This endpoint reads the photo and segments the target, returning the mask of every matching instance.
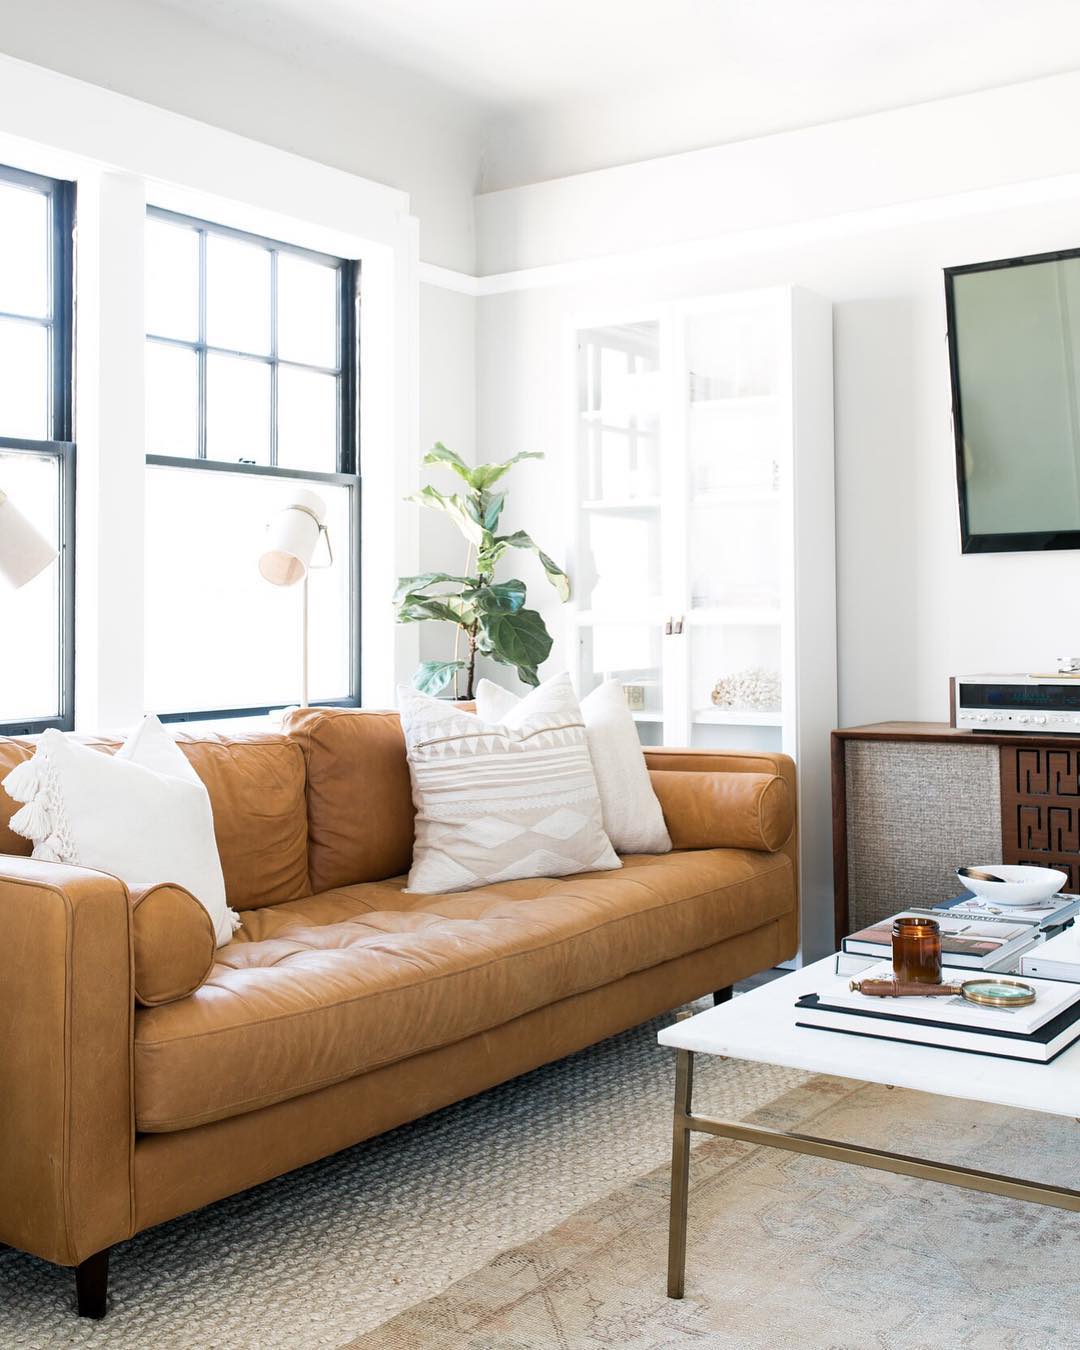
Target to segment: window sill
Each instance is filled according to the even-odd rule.
[[[252,732],[281,732],[284,709],[268,714],[171,722],[166,724],[167,728],[175,734],[196,734],[217,733],[225,735]]]

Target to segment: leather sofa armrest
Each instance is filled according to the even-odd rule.
[[[771,773],[781,777],[789,787],[794,814],[794,824],[789,837],[781,849],[791,861],[796,904],[798,900],[799,870],[798,833],[798,800],[795,764],[791,757],[780,752],[731,750],[687,749],[668,747],[645,748],[645,757],[649,769],[673,772]]]
[[[130,1235],[132,1230],[133,1076],[132,910],[126,886],[104,873],[0,854],[0,1198],[0,1241],[62,1265],[74,1265]]]

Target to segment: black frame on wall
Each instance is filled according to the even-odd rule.
[[[964,449],[964,436],[956,332],[954,280],[958,276],[1029,265],[1080,259],[1080,248],[944,268],[945,296],[956,471],[962,553],[1045,551],[1080,549],[1080,530],[1033,532],[1028,531],[985,533],[976,533],[971,530]]]
[[[75,529],[76,451],[74,440],[73,346],[74,315],[73,248],[76,201],[75,184],[0,165],[0,181],[17,184],[43,194],[48,200],[50,259],[49,315],[44,319],[3,313],[0,317],[47,327],[49,334],[49,362],[50,398],[48,439],[40,440],[0,436],[0,450],[10,454],[55,460],[58,473],[58,539],[59,543],[58,632],[59,646],[57,716],[21,721],[0,721],[0,735],[34,734],[53,727],[63,730],[73,730],[75,693]]]
[[[361,696],[361,650],[360,539],[361,497],[359,423],[360,360],[359,347],[360,261],[340,258],[203,219],[149,206],[146,215],[193,229],[199,234],[199,331],[196,341],[167,338],[147,332],[147,340],[194,351],[198,359],[198,456],[146,455],[147,465],[291,480],[317,486],[320,482],[349,488],[349,595],[349,692],[346,698],[316,700],[320,706],[360,706]],[[264,358],[209,345],[206,332],[206,234],[222,235],[257,245],[271,252],[271,353]],[[271,368],[270,435],[270,464],[207,459],[206,354],[218,352],[264,362]],[[289,253],[336,268],[338,272],[337,365],[333,368],[305,366],[302,362],[281,361],[277,352],[277,254]],[[283,467],[277,463],[278,433],[277,371],[279,363],[336,375],[338,382],[337,468],[331,472]],[[160,712],[163,723],[265,715],[275,710],[276,705]]]

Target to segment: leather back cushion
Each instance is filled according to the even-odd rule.
[[[304,708],[286,714],[286,731],[303,750],[307,768],[310,885],[314,893],[346,885],[381,880],[407,872],[411,864],[414,830],[414,809],[404,740],[397,712]]]
[[[307,877],[307,825],[304,760],[298,744],[281,734],[255,733],[238,737],[177,735],[178,743],[208,789],[212,807],[216,837],[230,906],[242,910],[310,895]],[[29,841],[11,832],[7,823],[19,806],[0,789],[0,852],[29,856],[32,847]],[[0,738],[0,780],[18,763],[34,754],[34,739]],[[107,753],[115,752],[121,741],[80,736],[81,741]]]

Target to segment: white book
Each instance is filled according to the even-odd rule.
[[[961,996],[887,997],[868,996],[850,989],[849,982],[841,978],[818,994],[822,1003],[860,1013],[873,1013],[909,1021],[915,1019],[984,1031],[999,1030],[1011,1033],[1031,1034],[1080,1000],[1080,985],[1042,979],[1032,986],[1037,989],[1037,1000],[1030,1005],[1013,1008],[984,1007],[964,1000]],[[857,975],[859,980],[888,980],[894,977],[891,962],[879,962]],[[972,975],[959,971],[945,971],[942,983],[961,984],[970,979],[986,979],[985,975]]]
[[[934,913],[941,935],[942,964],[946,966],[983,970],[993,966],[1000,968],[1000,963],[1028,949],[1033,939],[1031,925],[1024,923],[1006,923],[974,920],[942,913]],[[895,918],[904,916],[925,917],[925,912],[921,913],[905,910],[896,915],[853,933],[843,939],[842,948],[845,953],[875,956],[880,959],[892,954],[892,926]]]
[[[973,895],[943,902],[915,910],[937,917],[944,915],[954,918],[967,918],[988,922],[1011,923],[1026,923],[1039,928],[1059,928],[1080,912],[1080,896],[1064,893],[1059,893],[1041,904],[1029,907],[1007,906],[995,906],[990,900]]]
[[[1020,958],[1019,973],[1024,976],[1030,976],[1080,984],[1080,926],[1074,925],[1060,934],[1037,945]]]
[[[1080,987],[1043,980],[1033,981],[1038,993],[1035,1004],[1012,1010],[979,1008],[955,997],[883,999],[852,993],[844,976],[828,976],[818,993],[805,995],[796,1002],[796,1026],[1044,1063],[1048,1062],[1080,1038]],[[891,964],[883,961],[876,971],[881,978],[891,977]],[[867,970],[860,978],[871,978],[873,973]]]

